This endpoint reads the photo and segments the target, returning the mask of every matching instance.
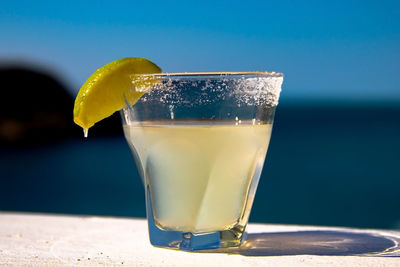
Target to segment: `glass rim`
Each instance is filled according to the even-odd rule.
[[[244,72],[238,71],[240,72],[183,72],[161,73],[138,74],[131,75],[134,76],[142,76],[163,77],[201,77],[207,76],[216,77],[222,77],[243,76],[250,76],[271,77],[284,77],[283,73],[275,72],[268,72],[252,71],[248,71]]]

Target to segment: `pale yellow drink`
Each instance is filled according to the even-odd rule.
[[[150,196],[153,208],[154,221],[161,229],[186,232],[201,233],[231,229],[241,221],[246,220],[250,209],[244,215],[245,207],[252,204],[253,198],[247,195],[256,193],[249,189],[254,176],[259,176],[254,179],[257,183],[263,165],[271,134],[272,124],[257,125],[252,121],[239,122],[235,125],[229,124],[189,121],[172,123],[169,121],[165,123],[160,122],[144,123],[124,126],[125,135],[142,169],[146,185],[150,184]]]

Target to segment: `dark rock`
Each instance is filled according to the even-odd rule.
[[[78,137],[83,138],[82,129],[73,123],[73,112],[74,98],[64,85],[50,74],[42,71],[30,69],[23,67],[14,66],[4,67],[0,67],[0,86],[1,90],[0,111],[0,146],[12,147],[50,143],[72,137]],[[122,134],[121,125],[119,114],[114,114],[111,119],[108,119],[92,128],[90,132],[91,136],[98,136]]]

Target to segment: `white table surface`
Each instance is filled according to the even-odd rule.
[[[144,219],[139,219],[104,217],[92,217],[0,212],[0,266],[219,266],[381,266],[400,266],[400,232],[392,231],[288,225],[252,224],[248,226],[248,240],[240,248],[227,251],[192,253],[152,247],[148,241],[147,224]]]

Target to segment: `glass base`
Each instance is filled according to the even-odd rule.
[[[148,221],[150,241],[153,246],[169,248],[188,251],[205,250],[234,247],[239,247],[245,238],[246,233],[234,228],[229,230],[213,232],[202,234],[194,234],[189,232],[169,231],[162,230],[158,227],[150,220]]]
[[[232,229],[220,231],[199,234],[195,234],[190,232],[170,231],[161,229],[155,224],[153,214],[151,208],[151,201],[147,193],[147,203],[146,201],[149,233],[150,241],[153,246],[187,251],[206,250],[234,247],[239,247],[246,238],[246,233],[244,227],[240,226],[233,227]]]

